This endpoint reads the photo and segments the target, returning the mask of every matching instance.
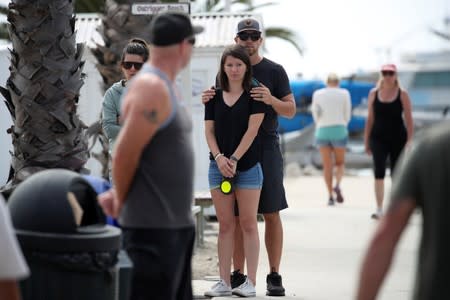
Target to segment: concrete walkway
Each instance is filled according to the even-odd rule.
[[[373,180],[371,176],[345,177],[341,186],[345,199],[344,203],[329,208],[326,204],[328,196],[321,176],[290,176],[285,178],[285,186],[290,207],[282,213],[284,227],[285,239],[281,269],[286,295],[283,299],[322,300],[346,300],[354,298],[361,260],[377,222],[369,218],[375,207],[373,191]],[[385,281],[378,299],[387,300],[405,300],[411,298],[414,279],[417,244],[420,234],[420,215],[416,213],[402,238],[390,273]],[[264,243],[264,223],[261,222],[259,227],[261,244],[260,261],[257,278],[257,299],[266,299],[279,298],[265,296],[265,277],[269,269]],[[214,282],[203,280],[197,280],[193,282],[195,295],[201,296]],[[390,180],[386,179],[386,189],[388,192]]]

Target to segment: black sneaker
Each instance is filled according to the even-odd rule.
[[[267,275],[266,279],[267,285],[267,290],[266,295],[269,296],[285,296],[285,290],[282,284],[282,277],[276,272],[271,272],[271,273]]]
[[[233,271],[230,276],[230,280],[231,288],[233,289],[238,287],[246,281],[247,276],[241,273],[240,274],[240,269]]]

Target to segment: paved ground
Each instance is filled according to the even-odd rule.
[[[281,214],[284,224],[285,240],[281,270],[286,291],[286,299],[319,300],[353,300],[362,256],[377,222],[369,218],[374,209],[373,181],[370,176],[345,177],[342,186],[346,203],[332,207],[326,206],[327,195],[321,176],[295,176],[295,171],[284,181],[290,207]],[[420,215],[416,214],[413,218],[401,241],[390,273],[383,286],[379,299],[386,300],[397,300],[410,299],[413,285],[417,250],[417,242],[420,235]],[[265,277],[269,269],[264,244],[264,224],[260,222],[261,251],[259,268],[257,278],[257,299],[277,298],[265,296]],[[202,295],[214,282],[197,279],[194,283],[194,295]],[[389,190],[389,180],[387,180],[387,190]]]

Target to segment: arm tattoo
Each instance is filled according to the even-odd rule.
[[[143,113],[143,117],[144,115],[145,119],[149,121],[149,122],[154,124],[157,123],[158,119],[157,111],[155,110],[147,111],[149,110],[144,110]]]

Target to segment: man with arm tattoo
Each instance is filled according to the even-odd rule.
[[[99,201],[105,212],[114,217],[118,217],[124,232],[124,247],[134,264],[130,299],[152,299],[177,300],[192,299],[191,274],[191,260],[195,231],[191,210],[193,195],[193,172],[194,160],[191,137],[192,124],[186,110],[180,103],[175,90],[175,77],[189,62],[195,40],[195,34],[203,31],[201,27],[192,26],[189,16],[181,13],[170,12],[157,15],[151,22],[150,59],[130,84],[123,100],[122,113],[124,120],[123,126],[119,134],[113,156],[113,178],[115,185],[113,189],[99,196]]]

